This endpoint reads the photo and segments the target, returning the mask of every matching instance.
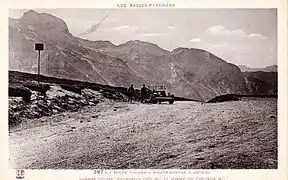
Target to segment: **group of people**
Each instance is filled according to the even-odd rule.
[[[145,85],[144,83],[141,89],[141,102],[142,102],[146,101],[144,100],[148,98],[149,92]],[[132,102],[133,98],[135,95],[135,90],[133,86],[133,83],[128,89],[127,93],[128,95],[128,101],[131,102]]]

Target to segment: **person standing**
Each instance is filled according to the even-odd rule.
[[[132,104],[132,100],[134,95],[134,90],[133,83],[128,89],[128,93],[127,91],[128,95],[128,102],[131,102]]]
[[[147,97],[147,87],[146,89],[145,84],[143,84],[143,87],[141,89],[141,100],[142,104]]]

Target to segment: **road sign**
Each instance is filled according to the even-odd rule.
[[[38,85],[40,82],[39,83],[40,78],[40,51],[43,51],[44,49],[44,44],[42,43],[35,43],[35,50],[38,50]]]
[[[35,43],[35,50],[41,51],[44,50],[44,44],[40,43]]]

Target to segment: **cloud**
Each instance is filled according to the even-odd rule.
[[[202,42],[202,40],[198,38],[193,38],[195,39],[191,39],[190,42]]]
[[[168,26],[168,29],[175,29],[177,27],[173,26]]]
[[[217,44],[212,46],[213,48],[222,49],[228,49],[229,47],[230,46],[226,43],[221,43],[223,44]]]
[[[127,25],[124,25],[120,26],[113,28],[116,30],[120,30],[129,28],[129,26]]]
[[[221,26],[217,25],[219,26],[214,26],[210,28],[209,27],[206,31],[207,34],[221,36],[240,36],[244,37],[248,35],[241,29],[231,30],[226,29],[225,27]]]
[[[230,34],[230,31],[225,28],[222,26],[217,25],[219,26],[214,26],[207,29],[206,32],[206,33],[210,34],[219,35],[226,35]]]
[[[260,34],[255,33],[249,34],[248,34],[241,29],[232,30],[228,30],[228,29],[222,26],[218,25],[216,26],[211,27],[207,29],[206,29],[205,33],[210,36],[219,36],[223,38],[224,37],[230,38],[234,38],[251,39],[251,38],[263,40],[267,39],[266,37]]]
[[[138,29],[139,31],[139,27],[138,26],[126,25],[122,25],[118,26],[114,26],[106,28],[101,28],[97,29],[98,32],[105,33],[119,34],[120,32],[120,34],[135,33]]]
[[[232,30],[230,34],[233,35],[241,36],[244,37],[248,35],[241,29],[238,29],[236,30]]]
[[[249,33],[243,29],[234,29],[230,30],[222,26],[218,25],[205,29],[204,34],[197,38],[190,40],[190,42],[195,42],[200,41],[196,39],[201,39],[201,42],[193,43],[192,46],[197,47],[201,47],[224,59],[229,62],[232,62],[238,64],[249,64],[253,59],[253,67],[257,65],[261,68],[261,65],[277,59],[277,51],[273,52],[273,49],[277,49],[276,45],[267,42],[271,42],[271,39],[257,32]]]
[[[253,33],[249,35],[249,38],[257,38],[265,40],[268,38],[259,34],[255,34]]]
[[[150,37],[153,36],[167,36],[167,34],[159,33],[149,33],[145,34],[140,34],[140,36]]]
[[[115,27],[114,30],[119,31],[131,31],[132,30],[133,31],[139,28],[138,26],[123,25],[121,26]]]
[[[101,24],[107,17],[107,15],[104,15],[97,23],[93,24],[90,28],[83,32],[78,34],[78,36],[84,36],[92,33],[96,31],[97,29]]]

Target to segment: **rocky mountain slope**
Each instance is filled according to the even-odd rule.
[[[45,50],[41,54],[41,70],[42,74],[62,78],[82,80],[104,84],[127,87],[132,83],[138,88],[144,83],[148,85],[165,85],[167,89],[176,95],[193,99],[206,100],[218,95],[230,93],[237,94],[244,94],[259,93],[253,87],[258,85],[258,80],[254,78],[247,78],[236,65],[227,62],[206,51],[198,49],[178,48],[170,52],[165,50],[154,44],[140,41],[130,41],[117,46],[108,41],[90,41],[75,37],[70,33],[65,22],[57,17],[44,13],[40,13],[30,10],[23,15],[20,19],[9,19],[9,69],[33,73],[37,72],[37,53],[34,49],[34,43],[40,42],[45,44]],[[272,92],[270,89],[260,89],[266,93]]]
[[[10,54],[9,69],[12,70],[18,70],[28,72],[37,72],[37,54],[34,50],[34,42],[40,42],[45,44],[45,51],[41,53],[41,70],[43,75],[51,75],[62,78],[77,79],[96,82],[105,84],[116,85],[115,82],[119,85],[127,86],[131,82],[142,81],[142,78],[128,69],[126,64],[121,59],[108,56],[91,49],[83,47],[76,38],[69,33],[67,26],[64,21],[51,15],[43,13],[41,14],[31,10],[22,15],[24,16],[18,20],[9,19],[9,50]]]
[[[244,77],[246,83],[246,87],[247,87],[250,94],[260,95],[269,94],[267,95],[275,94],[273,95],[277,94],[278,85],[277,78],[277,72],[268,72],[259,71],[255,72],[244,72],[242,73]]]

